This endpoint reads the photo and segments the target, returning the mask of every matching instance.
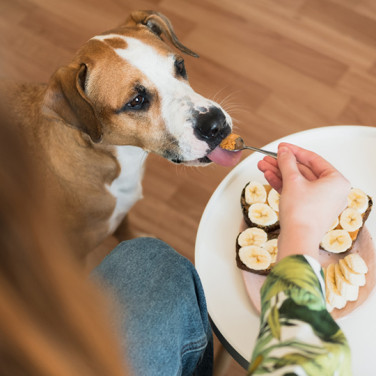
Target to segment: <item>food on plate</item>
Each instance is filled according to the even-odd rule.
[[[368,267],[362,257],[358,253],[353,253],[346,256],[337,263],[330,263],[324,270],[327,307],[330,313],[334,308],[341,309],[345,307],[348,301],[355,301],[358,299],[359,291],[359,287],[365,285],[366,281],[365,275],[368,271]]]
[[[328,230],[320,244],[320,248],[331,253],[343,253],[351,250],[370,213],[373,203],[371,197],[358,188],[352,188],[349,194],[346,207]],[[263,229],[267,232],[272,232],[279,233],[279,201],[280,195],[276,190],[272,189],[270,185],[262,183],[258,181],[250,181],[243,189],[241,195],[241,205],[244,220],[249,227],[257,227]]]
[[[222,141],[219,146],[223,149],[230,151],[232,151],[236,149],[236,140],[240,138],[240,136],[236,134],[232,133],[229,135],[224,139]]]
[[[268,194],[267,202],[274,211],[278,213],[279,211],[279,202],[280,196],[278,192],[274,189],[271,189]]]
[[[320,245],[320,248],[328,252],[335,253],[343,253],[351,250],[371,211],[373,203],[371,197],[369,196],[360,189],[356,188],[352,188],[347,199],[347,208],[345,208],[331,228],[324,236]]]
[[[238,239],[238,243],[240,247],[251,245],[255,245],[260,246],[265,243],[268,239],[267,237],[267,233],[263,230],[256,227],[252,227],[254,228],[248,228],[239,234]]]
[[[346,303],[346,298],[343,296],[341,294],[337,287],[335,277],[335,264],[330,264],[325,270],[325,277],[326,299],[327,305],[329,313],[334,308],[341,309],[345,307]]]
[[[339,219],[339,223],[343,229],[349,232],[353,232],[359,229],[362,225],[363,224],[362,215],[360,212],[353,208],[348,207],[341,213]]]
[[[342,273],[347,280],[352,284],[358,286],[364,286],[366,282],[364,273],[360,273],[356,272],[346,263],[344,259],[340,259],[342,260],[339,260],[339,266]]]
[[[268,204],[264,203],[258,203],[250,205],[248,212],[248,217],[251,223],[262,228],[266,228],[268,229],[274,225],[278,224],[278,215]]]
[[[339,223],[339,218],[337,217],[334,221],[330,227],[328,231],[335,229],[338,225]]]
[[[278,247],[278,236],[280,231],[279,214],[279,204],[280,194],[268,184],[255,180],[247,183],[241,193],[241,205],[244,221],[248,227],[237,236],[236,243],[236,260],[238,268],[258,274],[268,274],[276,262]],[[369,215],[373,205],[371,197],[358,188],[352,188],[348,196],[347,206],[331,225],[320,244],[320,249],[333,254],[349,253],[353,246]],[[327,284],[334,287],[330,289],[329,298],[330,306],[337,308],[344,306],[344,301],[352,301],[357,299],[358,293],[358,287],[365,285],[365,274],[368,268],[358,254],[349,254],[337,264],[327,268]]]
[[[239,234],[236,241],[236,259],[238,267],[241,269],[253,272],[259,274],[268,274],[275,263],[278,249],[277,244],[277,238],[272,238],[273,235],[269,234],[262,229],[256,227],[252,227],[246,229]]]
[[[348,207],[356,209],[361,213],[363,213],[368,209],[369,205],[369,198],[362,190],[355,188],[353,188],[348,196]]]
[[[359,286],[357,285],[351,284],[346,278],[342,272],[338,262],[334,265],[334,269],[335,283],[337,288],[340,294],[349,301],[356,301],[358,297],[359,290]]]
[[[279,200],[279,196],[278,192],[271,188],[271,186],[267,184],[263,184],[257,181],[250,181],[243,189],[241,195],[241,204],[244,220],[249,227],[258,227],[265,230],[267,232],[272,232],[279,229],[279,217],[278,212]]]
[[[277,258],[278,246],[278,239],[276,238],[269,240],[262,245],[262,247],[266,249],[270,254],[272,258],[271,261],[272,267],[275,263]]]
[[[256,181],[252,181],[247,184],[247,185],[244,192],[245,196],[245,202],[250,205],[256,203],[265,203],[267,199],[267,187],[261,183]]]
[[[354,253],[347,255],[344,259],[347,265],[352,271],[356,273],[365,274],[368,272],[368,268],[365,261],[363,259],[360,255]]]
[[[269,252],[265,249],[259,246],[253,245],[241,247],[238,252],[238,257],[240,261],[242,266],[247,270],[251,271],[257,274],[268,274],[271,269],[271,260],[272,258]]]
[[[326,233],[323,238],[321,242],[320,247],[326,251],[333,253],[341,253],[345,252],[351,248],[353,241],[350,235],[346,230],[340,229],[333,229]]]

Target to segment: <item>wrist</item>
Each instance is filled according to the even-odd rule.
[[[279,260],[286,256],[299,254],[313,256],[311,257],[318,258],[319,247],[322,237],[321,232],[317,231],[310,226],[302,225],[296,225],[291,228],[287,227],[281,227],[281,231],[279,236],[278,245],[278,260]]]

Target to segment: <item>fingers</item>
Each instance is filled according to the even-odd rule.
[[[291,151],[291,155],[284,160],[279,153],[278,160],[269,156],[264,157],[258,164],[258,168],[263,172],[270,185],[277,190],[282,189],[282,176],[281,169],[283,168],[296,176],[300,175],[309,181],[313,181],[337,171],[331,164],[315,153],[304,149],[292,144],[286,143],[281,143],[279,146],[279,150]]]
[[[293,181],[300,177],[301,175],[297,165],[297,161],[293,152],[289,148],[285,146],[281,146],[278,150],[278,156],[277,160],[279,169],[282,175],[282,180],[286,180]]]
[[[279,194],[281,194],[282,188],[282,178],[273,172],[269,170],[264,173],[264,174],[265,179],[267,180],[271,187],[275,189]]]
[[[292,151],[295,156],[297,161],[310,169],[314,175],[318,178],[329,174],[337,170],[333,166],[323,158],[317,154],[311,151],[304,149],[292,144],[286,143],[282,143],[278,146],[281,148],[288,147]]]
[[[298,163],[298,168],[300,172],[303,176],[305,178],[309,181],[312,181],[317,180],[317,176],[313,173],[311,169],[306,166],[302,164]]]
[[[278,163],[276,159],[269,156],[265,156],[258,164],[258,167],[262,172],[271,171],[275,173],[279,178],[283,178],[282,177],[281,173],[278,167]],[[310,168],[299,163],[298,164],[298,168],[301,173],[307,180],[312,181],[317,179],[317,176],[312,172]]]
[[[278,165],[276,159],[266,156],[263,160],[259,161],[258,166],[259,170],[265,173],[266,171],[270,171],[272,172],[281,178],[282,178],[282,176],[278,167]],[[269,158],[272,160],[271,162],[269,159]]]
[[[258,163],[258,168],[263,172],[265,178],[274,189],[281,193],[283,182],[285,180],[294,180],[301,176],[299,169],[298,170],[296,159],[292,151],[291,151],[286,147],[281,147],[278,151],[278,157],[276,161],[274,158],[266,157]]]
[[[274,158],[270,157],[266,157],[258,162],[258,166],[259,170],[263,172],[265,178],[271,186],[275,189],[280,193],[282,188],[282,176],[280,172],[276,163],[273,163],[273,161],[277,161]],[[272,159],[272,163],[269,163],[270,162],[268,158]]]
[[[278,167],[278,163],[276,158],[270,156],[266,156],[262,159],[272,166]]]

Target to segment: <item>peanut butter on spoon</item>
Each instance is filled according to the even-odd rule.
[[[242,138],[238,135],[234,133],[229,134],[225,139],[224,138],[220,144],[220,146],[221,148],[229,151],[233,151],[237,149],[237,141],[240,137],[240,139]]]
[[[277,153],[254,147],[250,146],[246,146],[242,137],[236,134],[232,133],[223,140],[222,141],[219,146],[223,149],[229,151],[233,152],[237,152],[242,150],[247,149],[259,152],[274,157],[272,158],[277,158]]]

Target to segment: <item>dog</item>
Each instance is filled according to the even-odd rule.
[[[148,153],[153,152],[174,163],[189,165],[206,165],[211,162],[208,156],[232,130],[231,118],[220,105],[196,93],[189,84],[181,52],[195,57],[199,56],[183,45],[178,39],[169,20],[162,14],[152,11],[135,11],[118,27],[93,37],[80,48],[69,64],[58,69],[51,77],[47,84],[4,84],[8,106],[13,115],[19,131],[25,139],[34,159],[41,168],[49,192],[59,199],[55,211],[61,218],[65,232],[81,257],[97,247],[126,221],[126,215],[135,202],[142,197],[141,181],[143,176],[144,163]]]

